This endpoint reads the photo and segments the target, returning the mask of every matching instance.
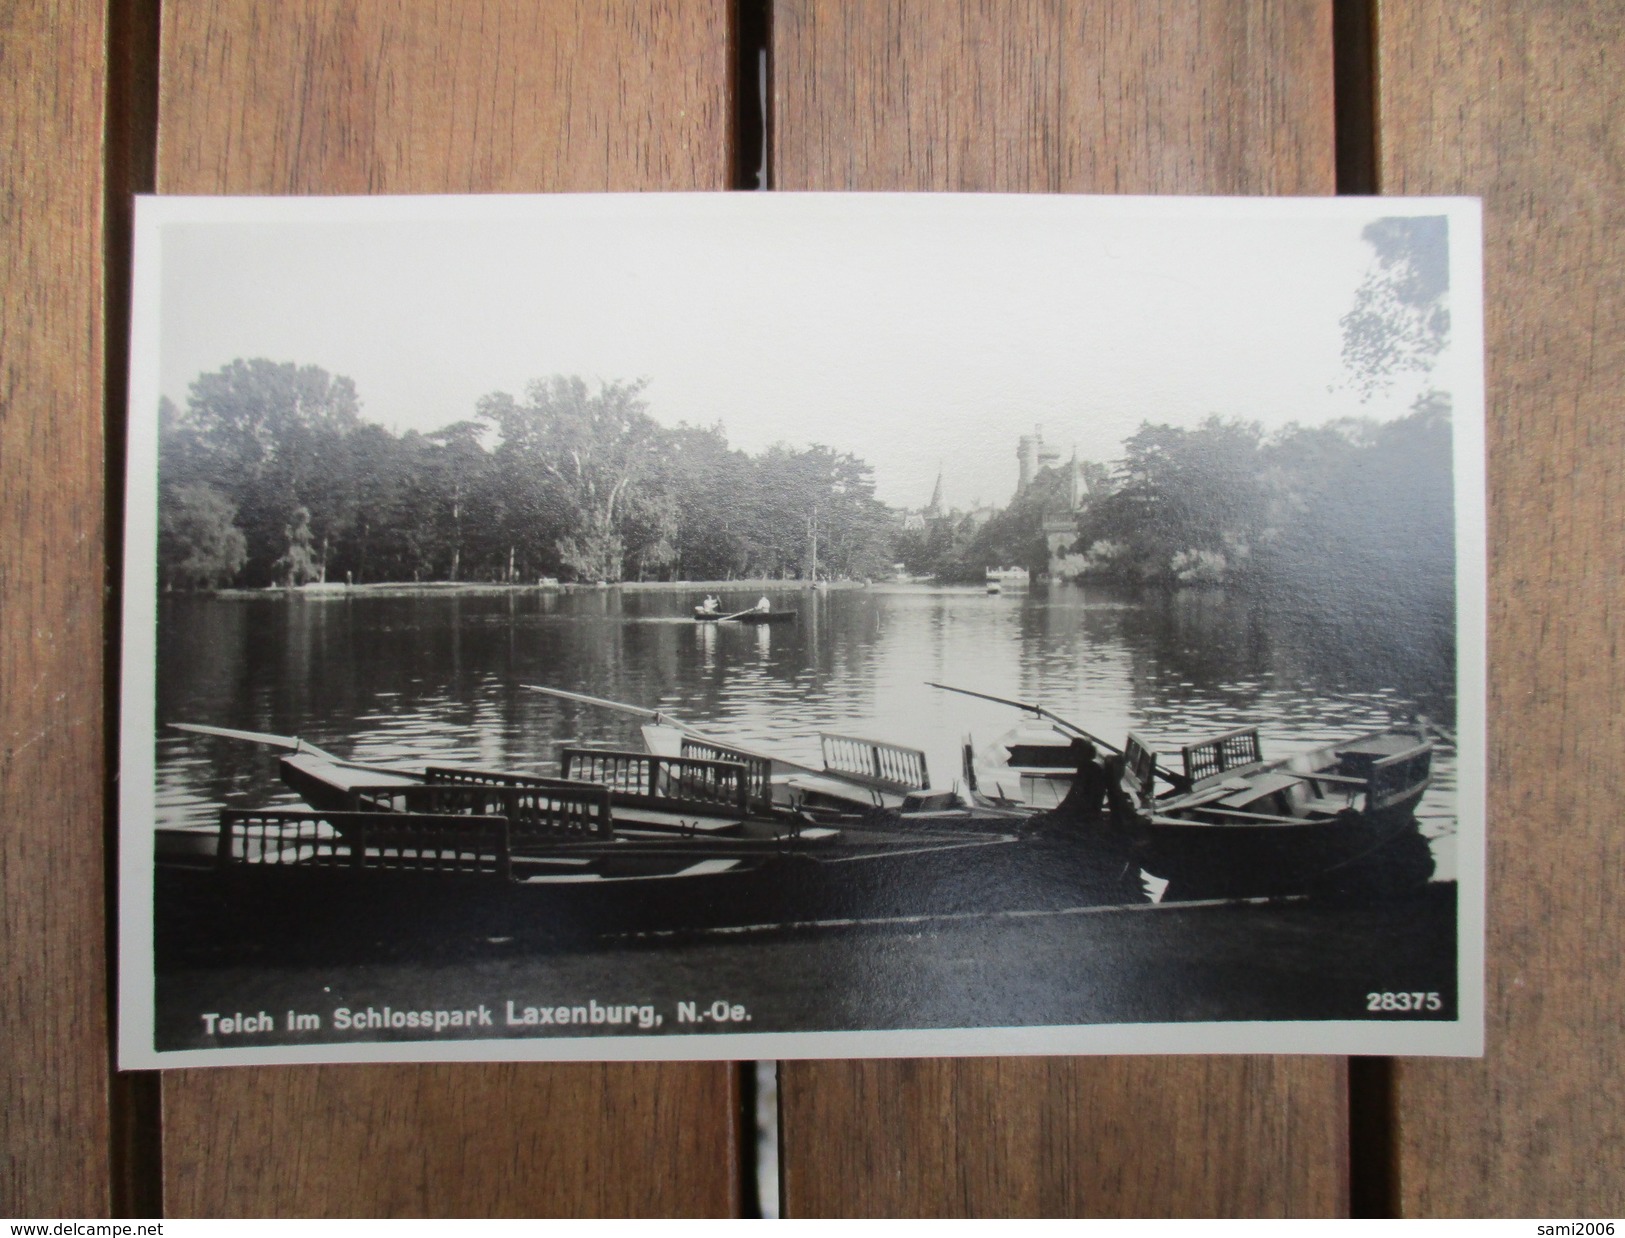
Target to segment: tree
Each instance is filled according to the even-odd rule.
[[[461,578],[465,536],[465,520],[484,497],[481,491],[487,474],[489,461],[481,440],[489,426],[463,419],[424,436],[432,446],[428,464],[434,495],[435,540],[443,546],[448,579],[455,582]]]
[[[592,394],[581,379],[557,376],[530,384],[523,405],[502,392],[482,399],[478,415],[497,427],[508,466],[528,470],[546,482],[541,504],[557,527],[556,546],[559,561],[580,579],[614,581],[624,578],[632,511],[639,497],[637,487],[651,483],[656,474],[661,435],[641,398],[644,382],[603,384]]]
[[[286,587],[301,585],[322,578],[322,566],[313,547],[309,510],[300,505],[294,511],[291,522],[285,529],[286,549],[273,565],[273,571],[278,581]]]
[[[1007,507],[978,528],[966,520],[956,530],[950,522],[934,522],[933,533],[946,524],[950,542],[939,551],[934,573],[944,580],[978,584],[985,579],[988,567],[1021,566],[1035,578],[1048,570],[1049,552],[1044,528],[1046,517],[1070,512],[1068,488],[1064,473],[1046,466]]]
[[[222,493],[203,483],[190,483],[161,491],[158,554],[159,569],[166,588],[212,588],[230,584],[246,561],[246,540],[235,522],[236,508]]]
[[[1448,302],[1449,272],[1447,219],[1443,216],[1385,217],[1366,225],[1361,237],[1375,250],[1373,264],[1356,293],[1354,307],[1340,320],[1344,335],[1343,357],[1364,400],[1391,385],[1395,373],[1405,370],[1428,371],[1447,342],[1450,325]]]
[[[675,526],[671,537],[675,553],[671,563],[680,576],[695,579],[724,579],[745,573],[748,553],[744,532],[748,518],[739,504],[751,485],[752,461],[742,452],[730,449],[720,424],[704,428],[682,425],[667,434],[662,464],[665,487],[675,508]]]
[[[428,518],[426,504],[415,503],[427,467],[424,461],[430,448],[416,431],[397,437],[379,425],[363,424],[345,439],[344,465],[354,513],[346,536],[330,559],[330,572],[346,573],[356,582],[410,579],[427,565],[424,531]]]
[[[1109,564],[1102,558],[1099,571],[1132,580],[1218,583],[1246,573],[1251,568],[1253,552],[1265,533],[1268,499],[1263,485],[1262,430],[1256,423],[1210,416],[1194,430],[1145,422],[1125,444],[1125,454],[1117,469],[1114,489],[1092,503],[1082,522],[1077,548],[1088,557],[1095,542],[1112,546]]]
[[[456,421],[430,433],[391,433],[361,419],[354,384],[318,369],[255,359],[197,377],[184,413],[166,400],[160,408],[161,484],[172,522],[171,566],[186,562],[177,496],[189,486],[191,540],[199,543],[225,510],[246,547],[237,571],[249,584],[298,583],[313,579],[523,579],[564,571],[580,579],[805,574],[816,538],[819,573],[861,577],[884,573],[894,557],[895,516],[875,499],[872,469],[858,457],[826,447],[774,447],[753,458],[730,448],[720,426],[662,428],[648,414],[641,383],[601,383],[594,391],[578,378],[555,377],[528,385],[523,399],[497,392],[479,400],[475,420]]]
[[[296,509],[304,507],[319,571],[329,546],[344,534],[355,516],[354,491],[344,448],[348,436],[360,427],[359,404],[353,383],[314,367],[258,360],[238,360],[193,382],[186,413],[169,438],[172,444],[185,437],[195,444],[187,478],[208,483],[235,501],[247,543],[247,576],[263,584],[277,577]]]

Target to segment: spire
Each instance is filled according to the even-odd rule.
[[[939,464],[939,470],[930,502],[926,510],[928,515],[937,516],[942,515],[942,474],[941,467]]]

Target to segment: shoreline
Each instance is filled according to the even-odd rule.
[[[781,580],[762,578],[740,578],[732,580],[699,580],[596,583],[583,583],[423,582],[381,582],[357,584],[336,583],[181,591],[170,595],[228,598],[261,598],[270,596],[329,597],[355,595],[378,596],[427,593],[592,593],[616,590],[663,592],[770,592],[853,591],[871,588],[903,586],[965,590],[981,588],[974,585],[946,584],[928,580],[833,581],[813,585],[800,580]]]

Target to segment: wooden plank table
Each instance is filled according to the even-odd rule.
[[[106,17],[101,5],[85,0],[78,4],[10,3],[0,21],[0,487],[0,922],[5,962],[0,1011],[0,1129],[4,1129],[0,1214],[91,1215],[107,1211],[111,1194],[104,835],[106,747],[102,661],[105,577],[103,434],[103,162]]]
[[[1396,1203],[1406,1215],[1618,1215],[1625,1210],[1625,1107],[1617,1101],[1624,1065],[1625,928],[1615,906],[1625,869],[1619,807],[1625,786],[1622,546],[1625,539],[1625,141],[1618,121],[1625,101],[1618,70],[1625,16],[1617,4],[1547,2],[1530,4],[1390,6],[1378,27],[1380,189],[1386,193],[1472,193],[1485,198],[1490,558],[1490,681],[1487,1053],[1479,1062],[1400,1061],[1394,1078]]]
[[[291,10],[244,0],[172,0],[165,4],[158,105],[157,189],[164,193],[382,193],[720,189],[727,186],[726,11],[721,5],[509,3],[384,5],[328,0]],[[726,1064],[574,1065],[408,1065],[168,1072],[163,1085],[163,1201],[170,1215],[552,1215],[727,1214],[737,1207],[735,1072]]]
[[[1189,20],[1173,20],[1173,6],[943,5],[902,0],[829,4],[808,0],[774,6],[772,183],[776,189],[1330,194],[1335,190],[1330,7],[1205,4],[1179,7]],[[1336,1059],[1187,1058],[788,1063],[781,1070],[786,1215],[1328,1215],[1347,1211],[1345,1063]]]
[[[1623,398],[1621,12],[1600,0],[1360,6],[1316,4],[780,0],[770,6],[769,175],[774,188],[1318,194],[1371,186],[1392,193],[1480,193],[1486,198],[1491,578],[1489,1049],[1483,1062],[1355,1063],[1323,1058],[1025,1059],[785,1064],[781,1072],[783,1205],[790,1214],[1335,1215],[1354,1207],[1410,1214],[1616,1215],[1625,1209],[1625,1122],[1614,1096],[1622,1065],[1619,893],[1625,852],[1614,820],[1621,797]],[[740,1210],[738,1074],[730,1065],[412,1066],[251,1069],[116,1078],[110,1071],[106,889],[108,572],[116,553],[128,192],[365,193],[727,188],[750,127],[739,43],[757,28],[755,1],[477,3],[178,0],[124,4],[11,0],[0,19],[0,232],[0,835],[5,997],[0,1003],[0,1214],[732,1214]]]

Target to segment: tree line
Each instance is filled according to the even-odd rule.
[[[1020,566],[1066,579],[1158,587],[1223,586],[1270,588],[1327,598],[1357,593],[1399,593],[1447,608],[1454,599],[1454,512],[1450,402],[1435,392],[1395,421],[1350,418],[1315,427],[1291,426],[1269,435],[1254,421],[1214,416],[1191,429],[1144,421],[1112,466],[1085,465],[1086,498],[1072,511],[1067,480],[1060,470],[1044,470],[1009,506],[985,521],[947,516],[898,537],[898,555],[912,571],[958,581],[979,580],[988,565]],[[1049,534],[1060,528],[1058,553],[1052,553]]]
[[[1448,582],[1454,571],[1454,522],[1451,430],[1448,400],[1436,394],[1421,401],[1411,413],[1388,423],[1355,417],[1316,427],[1291,426],[1267,437],[1255,422],[1211,417],[1193,430],[1146,423],[1127,441],[1106,493],[1095,496],[1078,518],[1078,535],[1061,569],[1082,578],[1165,584],[1260,584],[1307,587],[1334,577],[1376,590],[1398,587],[1397,574],[1419,574]]]
[[[254,359],[198,377],[184,411],[165,400],[160,417],[160,572],[166,588],[293,585],[316,581],[484,581],[790,578],[819,575],[863,579],[889,575],[893,564],[945,581],[979,581],[990,566],[1018,566],[1068,579],[1154,587],[1241,586],[1307,600],[1383,594],[1444,616],[1453,602],[1454,528],[1449,404],[1436,394],[1391,423],[1359,418],[1266,434],[1255,422],[1214,417],[1191,429],[1144,421],[1114,464],[1085,466],[1085,501],[1073,512],[1070,479],[1049,469],[988,520],[954,513],[909,526],[875,497],[872,469],[856,456],[824,447],[775,446],[753,456],[729,446],[721,427],[662,427],[649,416],[640,385],[557,377],[531,384],[522,398],[500,392],[479,400],[474,416],[434,431],[395,433],[361,418],[354,384],[318,369]]]
[[[257,359],[237,361],[194,381],[184,410],[166,399],[160,409],[159,566],[165,588],[286,585],[313,582],[619,580],[785,578],[813,572],[826,576],[871,577],[889,570],[897,519],[874,495],[873,471],[862,459],[824,447],[775,446],[754,456],[730,447],[720,426],[664,428],[649,415],[641,383],[609,382],[590,389],[580,378],[556,377],[531,383],[522,396],[496,392],[478,401],[474,416],[429,433],[396,433],[362,418],[355,384],[317,368]]]

